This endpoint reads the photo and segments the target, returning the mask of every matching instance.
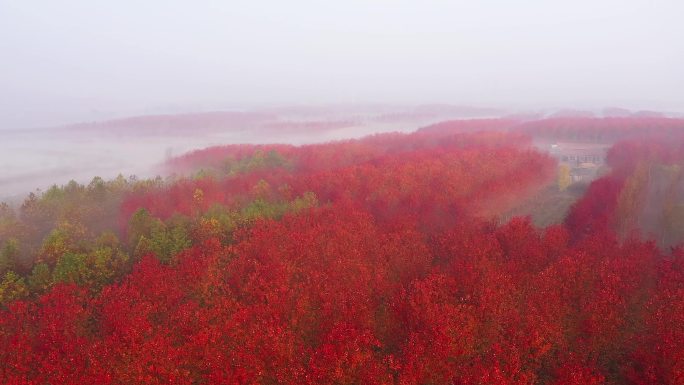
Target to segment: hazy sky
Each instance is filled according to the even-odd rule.
[[[444,103],[512,107],[619,107],[682,110],[684,106],[684,1],[632,0],[504,0],[432,1],[426,0],[250,1],[64,1],[0,0],[0,128],[17,128],[140,113],[195,110],[277,104],[378,102],[387,103]]]

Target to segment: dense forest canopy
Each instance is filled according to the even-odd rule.
[[[539,120],[485,119],[442,122],[410,133],[385,133],[355,139],[307,145],[225,145],[191,152],[165,162],[168,178],[96,178],[84,185],[73,181],[28,196],[20,206],[0,204],[0,382],[6,384],[303,384],[684,384],[684,227],[684,120],[638,116],[605,118],[561,117]]]

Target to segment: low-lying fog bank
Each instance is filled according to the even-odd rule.
[[[168,158],[195,149],[216,145],[239,143],[278,143],[301,144],[358,137],[379,132],[414,130],[421,126],[447,119],[497,116],[503,113],[498,110],[448,106],[403,107],[403,108],[380,106],[277,108],[255,112],[226,111],[189,114],[146,116],[100,122],[81,123],[67,126],[33,129],[0,131],[0,201],[19,202],[29,192],[38,188],[43,190],[54,184],[63,184],[73,179],[84,184],[96,175],[106,179],[117,175],[147,177],[160,174],[156,166]]]
[[[141,116],[105,121],[80,123],[65,126],[30,129],[0,130],[0,201],[19,203],[29,192],[74,180],[85,184],[95,176],[109,179],[121,174],[127,177],[133,175],[143,178],[164,174],[158,166],[166,160],[192,150],[218,145],[248,143],[257,144],[274,143],[303,144],[353,138],[381,132],[409,132],[432,124],[449,120],[504,117],[521,122],[547,118],[560,122],[567,120],[601,118],[634,120],[643,123],[666,115],[645,110],[635,112],[618,108],[589,111],[568,109],[519,112],[512,113],[501,109],[470,107],[437,104],[416,106],[372,105],[351,105],[279,107],[245,111],[227,111]],[[544,138],[541,131],[549,127],[536,127],[534,123],[521,132],[536,138],[541,135],[542,140],[535,140],[535,145],[543,151],[558,152],[558,160],[572,162],[577,152],[586,152],[583,143],[575,143],[571,146]],[[601,144],[601,154],[605,153],[612,140]],[[575,124],[566,122],[550,130],[565,130],[563,124]]]

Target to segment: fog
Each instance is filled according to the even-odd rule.
[[[467,105],[492,109],[486,114],[469,113],[465,116],[556,109],[596,109],[612,107],[682,113],[684,104],[684,52],[681,48],[684,26],[679,20],[684,10],[680,1],[617,0],[560,2],[542,1],[375,1],[355,0],[340,2],[306,1],[182,1],[50,2],[0,0],[0,197],[96,174],[141,173],[171,154],[217,143],[283,141],[301,143],[386,130],[407,130],[444,118],[464,115],[459,113],[433,114],[422,119],[378,125],[372,116],[382,116],[390,104],[393,114],[425,104]],[[328,110],[324,114],[293,117],[278,111],[270,120],[354,121],[346,130],[296,137],[258,131],[162,135],[108,135],[98,130],[66,134],[55,127],[78,122],[89,122],[140,115],[216,111],[269,111],[286,106],[341,106],[356,107]],[[368,105],[377,106],[372,112],[357,107]]]
[[[491,117],[503,114],[502,110],[442,105],[404,106],[360,105],[337,105],[320,107],[290,107],[263,109],[204,112],[198,113],[135,116],[123,119],[105,120],[43,128],[6,130],[0,132],[0,201],[19,202],[28,192],[38,188],[43,190],[53,184],[63,184],[72,179],[85,184],[94,176],[113,178],[120,174],[125,176],[152,177],[165,174],[164,162],[170,158],[197,149],[218,145],[240,143],[279,143],[304,144],[360,137],[379,132],[413,131],[418,127],[449,119]]]
[[[340,2],[302,1],[176,1],[114,2],[2,0],[0,4],[0,128],[20,128],[147,113],[178,112],[267,105],[365,102],[474,104],[504,107],[589,107],[618,106],[642,109],[679,109],[684,103],[684,52],[681,48],[684,26],[679,19],[684,10],[680,1],[617,0],[560,2],[535,0],[511,1],[374,1],[356,0]]]

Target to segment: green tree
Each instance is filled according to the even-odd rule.
[[[12,271],[7,271],[0,283],[0,304],[6,304],[14,300],[24,298],[28,296],[29,292],[24,279]]]
[[[152,219],[149,224],[149,234],[140,236],[134,250],[134,255],[139,257],[148,253],[152,253],[161,261],[168,264],[173,258],[177,254],[191,246],[190,227],[190,222],[188,218],[178,215],[176,215],[168,220],[168,224],[158,219]]]
[[[53,280],[55,283],[60,282],[72,283],[80,285],[84,285],[91,281],[91,272],[87,265],[87,255],[79,253],[68,252],[59,259],[53,271]]]
[[[257,150],[250,156],[245,157],[239,160],[227,159],[223,167],[227,176],[232,176],[243,173],[247,173],[262,169],[269,169],[278,167],[282,167],[288,169],[292,169],[292,163],[288,160],[276,150],[271,150],[265,153],[262,149]]]
[[[150,243],[151,251],[163,262],[168,263],[177,254],[191,246],[191,243],[187,224],[183,222],[172,223],[168,226],[161,221],[157,221],[153,227],[151,233]]]
[[[0,241],[5,237],[12,233],[12,230],[17,227],[17,219],[14,211],[8,204],[4,202],[0,202]]]
[[[48,265],[44,263],[37,263],[34,267],[31,273],[28,278],[28,286],[32,294],[33,293],[41,293],[47,290],[52,284],[52,274]]]
[[[149,239],[155,220],[146,209],[140,208],[134,213],[129,221],[128,230],[128,244],[131,249],[135,250],[138,246],[142,237],[145,237]]]
[[[319,203],[315,193],[308,191],[303,193],[302,197],[297,197],[291,204],[291,210],[295,212],[310,208],[317,207]]]
[[[5,243],[0,251],[0,276],[6,272],[15,268],[19,250],[18,241],[14,238],[9,238]]]
[[[95,176],[90,182],[87,187],[87,191],[91,194],[100,195],[100,194],[104,194],[106,192],[107,184],[101,177],[97,176]]]
[[[286,206],[278,203],[273,203],[259,197],[247,205],[241,210],[241,222],[246,223],[250,223],[257,219],[264,218],[275,218],[283,214],[286,210]]]
[[[89,253],[89,264],[93,270],[94,283],[97,287],[101,287],[127,272],[131,265],[131,259],[128,254],[124,251],[117,236],[112,231],[108,231],[101,234],[95,241],[95,245],[94,250]]]
[[[65,253],[82,251],[87,248],[88,233],[86,228],[80,224],[63,221],[44,239],[40,253],[40,260],[49,264],[55,264]]]

